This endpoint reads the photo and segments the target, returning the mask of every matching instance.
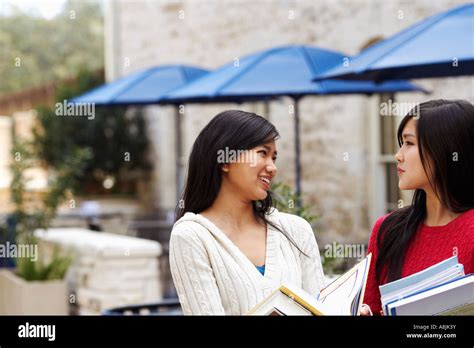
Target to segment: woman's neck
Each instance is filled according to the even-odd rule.
[[[252,202],[241,198],[238,193],[222,188],[219,192],[211,207],[202,212],[204,216],[210,217],[215,223],[222,226],[226,226],[228,230],[240,230],[240,227],[255,223],[255,215],[254,217]]]
[[[456,213],[449,210],[444,206],[431,188],[424,190],[426,194],[426,217],[424,223],[428,226],[442,226],[447,224],[458,216],[460,215],[460,213]]]

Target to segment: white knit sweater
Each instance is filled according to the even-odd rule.
[[[309,257],[302,254],[294,247],[282,233],[268,226],[264,277],[255,266],[225,234],[212,222],[200,214],[187,213],[174,224],[170,241],[170,265],[173,279],[184,314],[215,315],[241,315],[246,313],[282,284],[293,284],[316,296],[324,285],[324,277],[318,247],[311,227],[308,222],[298,216],[279,212],[275,208],[267,217],[272,222],[287,232],[299,246]]]

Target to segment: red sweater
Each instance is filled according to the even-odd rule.
[[[474,272],[474,209],[470,209],[453,220],[446,225],[432,227],[422,224],[416,233],[407,251],[402,270],[402,277],[405,277],[427,268],[452,256],[457,252],[459,263],[464,265],[465,274],[469,274]],[[379,285],[383,285],[385,282],[377,282],[375,274],[375,266],[377,258],[377,237],[381,223],[389,215],[385,215],[377,220],[373,228],[368,247],[368,253],[372,252],[372,259],[365,292],[364,302],[370,306],[375,315],[380,314],[381,308]]]

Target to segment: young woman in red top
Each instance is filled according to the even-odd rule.
[[[395,156],[398,163],[399,189],[404,190],[415,190],[411,205],[379,218],[375,224],[370,238],[368,251],[373,254],[364,301],[376,315],[381,313],[379,285],[411,275],[448,258],[456,254],[460,263],[464,265],[465,274],[474,273],[474,106],[466,101],[433,100],[417,105],[401,122],[397,135],[400,149]],[[368,314],[369,310],[366,306],[361,314]]]

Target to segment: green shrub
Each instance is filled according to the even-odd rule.
[[[312,225],[321,217],[312,213],[310,205],[304,205],[298,206],[296,203],[300,197],[294,193],[290,186],[280,182],[277,182],[271,185],[275,200],[275,206],[279,211],[298,215],[306,220]],[[342,273],[345,269],[345,263],[343,259],[335,257],[325,256],[324,250],[320,250],[321,260],[323,268],[325,274],[329,275],[333,274]]]
[[[295,194],[291,187],[281,182],[276,182],[271,185],[271,190],[275,199],[275,205],[278,211],[283,212],[294,214],[299,216],[303,218],[307,221],[312,225],[319,219],[319,216],[312,213],[309,205],[304,205],[298,206],[297,202],[302,198]]]
[[[69,267],[72,262],[72,258],[68,256],[60,256],[58,250],[55,248],[51,261],[47,263],[41,262],[38,259],[37,263],[30,258],[20,258],[17,262],[17,274],[19,276],[27,281],[41,281],[62,280],[64,277]]]

